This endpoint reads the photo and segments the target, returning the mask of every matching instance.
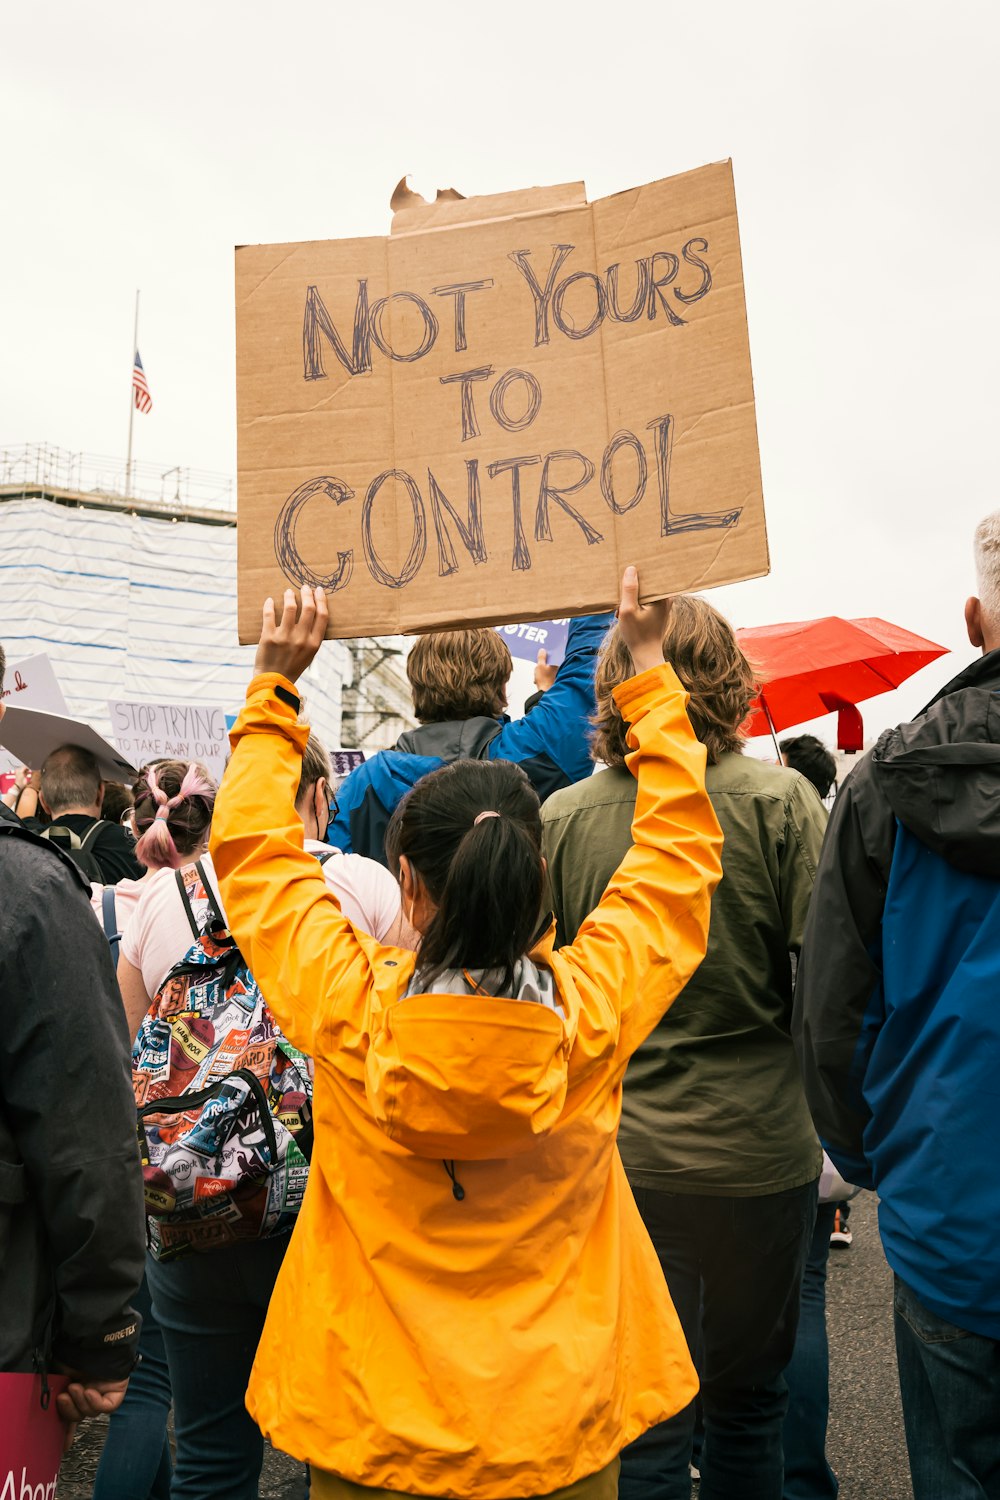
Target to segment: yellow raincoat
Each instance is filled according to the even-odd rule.
[[[215,807],[211,850],[231,928],[288,1039],[315,1057],[315,1143],[306,1199],[274,1292],[248,1395],[249,1411],[277,1447],[367,1487],[486,1500],[545,1495],[605,1468],[628,1441],[691,1401],[698,1384],[657,1260],[626,1182],[615,1144],[625,1064],[699,965],[706,948],[711,893],[720,878],[721,833],[704,788],[705,756],[685,713],[686,696],[669,666],[630,679],[615,694],[630,729],[631,765],[639,780],[632,849],[572,947],[553,952],[554,927],[529,955],[553,973],[560,1009],[513,999],[419,993],[404,999],[415,957],[359,934],[341,914],[314,858],[306,853],[294,802],[307,730],[286,701],[291,685],[275,675],[255,678],[233,736],[234,753]],[[465,1189],[457,1198],[448,1169]]]

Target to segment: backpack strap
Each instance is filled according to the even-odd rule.
[[[102,892],[102,918],[105,934],[110,943],[121,935],[117,931],[115,904],[115,890],[113,885],[105,885]]]
[[[40,837],[49,843],[61,848],[66,852],[78,852],[82,850],[82,842],[78,834],[66,825],[51,824],[41,831]]]
[[[316,855],[318,862],[321,866],[325,865],[337,852],[335,849],[331,848],[321,853]]]
[[[87,831],[80,842],[79,848],[81,852],[87,851],[106,824],[106,820],[102,819],[98,819],[94,823]]]
[[[200,934],[189,899],[182,869],[178,868],[175,872],[175,879],[182,901],[185,913],[195,941],[200,938]]]
[[[208,899],[210,908],[215,921],[225,926],[225,920],[222,914],[220,902],[211,885],[206,872],[200,859],[195,865]]]
[[[101,909],[104,931],[111,950],[113,963],[116,969],[119,955],[122,934],[118,929],[116,917],[115,888],[111,885],[105,885],[102,891]]]

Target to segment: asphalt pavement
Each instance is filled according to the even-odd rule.
[[[831,1353],[831,1417],[828,1444],[828,1457],[841,1483],[840,1500],[912,1500],[902,1425],[892,1331],[892,1279],[878,1240],[875,1199],[868,1193],[856,1198],[851,1214],[852,1246],[831,1251],[827,1296],[827,1315]],[[106,1427],[99,1420],[86,1424],[64,1464],[58,1488],[58,1500],[89,1500]],[[286,1456],[268,1449],[260,1487],[261,1500],[303,1500],[305,1489],[302,1467]]]

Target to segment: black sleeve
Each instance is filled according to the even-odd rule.
[[[871,1175],[863,1153],[863,1135],[870,1113],[861,1093],[868,1060],[882,1020],[882,975],[881,926],[895,834],[893,813],[875,785],[870,757],[848,779],[836,800],[826,834],[807,920],[796,980],[792,1031],[809,1105],[821,1142],[845,1177],[859,1186],[871,1186]]]
[[[130,1304],[143,1274],[145,1239],[142,1175],[138,1153],[125,1017],[106,942],[80,883],[55,854],[10,837],[3,839],[4,937],[0,952],[0,1094],[7,1123],[25,1169],[28,1204],[41,1223],[55,1294],[51,1352],[57,1361],[92,1378],[121,1378],[133,1367],[140,1323]]]
[[[133,841],[124,828],[112,822],[106,822],[93,841],[92,850],[105,876],[106,883],[114,884],[123,879],[141,879],[146,872],[135,857]]]

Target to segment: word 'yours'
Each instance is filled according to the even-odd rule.
[[[508,256],[517,269],[530,296],[535,348],[550,343],[554,330],[569,340],[589,339],[607,319],[620,323],[661,318],[673,327],[685,324],[681,309],[702,299],[712,289],[712,271],[704,257],[709,247],[705,237],[693,237],[682,246],[679,254],[662,249],[634,261],[632,271],[624,277],[621,264],[609,265],[602,274],[565,267],[576,246],[569,244],[554,244],[547,272],[541,273],[528,249],[513,251]],[[307,289],[303,323],[304,379],[325,379],[324,339],[350,376],[371,371],[373,345],[386,359],[411,364],[427,356],[439,340],[442,312],[449,317],[454,352],[467,350],[470,299],[494,289],[493,277],[434,287],[429,296],[440,300],[435,304],[412,291],[400,290],[370,302],[367,278],[358,280],[350,342],[341,333],[315,285]],[[405,324],[407,347],[398,347],[391,334],[389,310],[395,305],[398,324]]]

